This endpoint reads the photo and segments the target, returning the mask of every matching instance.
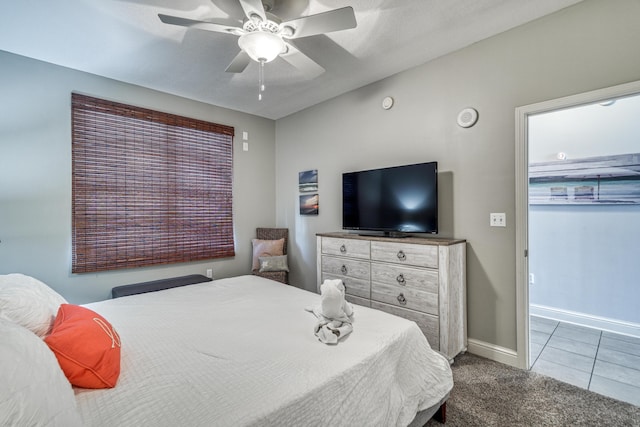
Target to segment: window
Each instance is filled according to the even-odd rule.
[[[234,256],[232,204],[233,127],[226,126],[103,100],[72,93],[72,273],[82,273]]]

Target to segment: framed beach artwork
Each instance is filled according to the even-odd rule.
[[[315,170],[310,170],[299,172],[299,191],[304,193],[311,192],[318,192],[318,171],[314,169]]]
[[[318,215],[319,211],[319,194],[310,194],[308,195],[300,195],[300,215]]]
[[[606,204],[627,205],[640,204],[640,152],[631,154],[594,157],[556,162],[532,163],[529,168],[529,204],[581,204],[602,205]]]
[[[318,177],[318,173],[317,169],[316,169],[299,172],[299,177],[298,184],[300,193],[315,193],[313,194],[301,194],[299,197],[299,209],[300,215],[318,215],[319,211]]]

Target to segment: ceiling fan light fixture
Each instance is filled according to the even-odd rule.
[[[285,44],[281,37],[273,33],[261,31],[257,31],[242,35],[238,40],[239,47],[248,54],[250,58],[257,62],[271,62],[281,53],[285,50]]]

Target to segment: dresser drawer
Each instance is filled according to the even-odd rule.
[[[418,289],[433,293],[438,293],[438,271],[429,269],[421,269],[401,266],[393,264],[371,263],[371,278],[372,282],[376,282],[408,288]]]
[[[370,241],[347,239],[322,237],[321,246],[322,244],[322,253],[325,254],[351,257],[355,258],[368,259],[370,258]]]
[[[350,277],[326,273],[324,271],[322,274],[322,282],[327,279],[331,280],[338,279],[342,280],[345,287],[346,294],[369,299],[371,296],[370,289],[370,281],[367,279],[361,279]]]
[[[371,241],[371,260],[397,263],[422,267],[438,268],[438,245],[427,245],[389,242]]]
[[[439,350],[440,346],[439,335],[439,320],[437,316],[431,315],[389,305],[373,301],[371,303],[371,308],[377,309],[415,322],[421,330],[427,339],[432,349]]]
[[[346,296],[345,294],[345,299],[349,302],[353,304],[359,305],[361,306],[370,307],[371,302],[369,299],[363,298],[358,297],[347,294]]]
[[[402,287],[397,285],[390,285],[382,283],[373,282],[371,286],[371,299],[380,302],[396,306],[402,308],[406,308],[419,311],[430,314],[438,315],[438,294],[415,289]]]
[[[370,263],[366,261],[361,261],[352,259],[329,256],[322,256],[322,272],[334,275],[370,280]]]

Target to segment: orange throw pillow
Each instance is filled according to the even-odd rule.
[[[120,373],[120,356],[121,348],[120,337],[110,323],[105,320],[102,316],[84,307],[68,304],[62,304],[59,309],[53,325],[51,334],[45,338],[45,342],[55,354],[62,369],[71,384],[78,387],[95,389],[102,388],[111,388],[115,386]]]

